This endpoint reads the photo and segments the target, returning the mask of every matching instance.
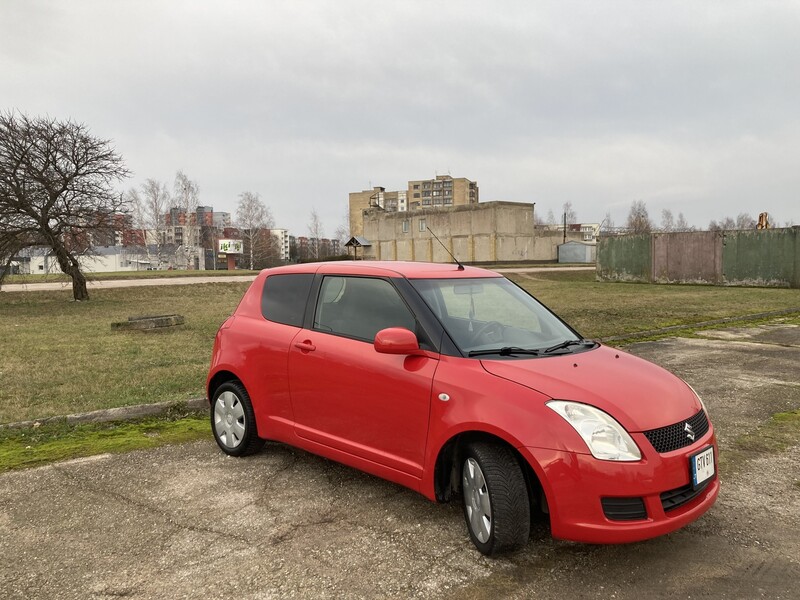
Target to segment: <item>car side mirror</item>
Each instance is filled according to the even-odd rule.
[[[377,352],[386,354],[403,355],[414,355],[422,353],[416,335],[411,331],[407,329],[399,327],[392,327],[381,330],[377,333],[374,340],[374,347]]]

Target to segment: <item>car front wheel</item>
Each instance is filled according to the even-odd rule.
[[[264,440],[258,437],[252,405],[248,393],[238,380],[222,384],[215,392],[211,405],[210,415],[212,430],[216,441],[220,448],[227,454],[233,456],[243,456],[257,452],[264,446]]]
[[[487,556],[518,549],[526,544],[530,533],[530,504],[523,474],[515,456],[509,448],[498,444],[484,443],[475,443],[468,446],[463,456],[461,477],[464,514],[471,539],[480,552]]]

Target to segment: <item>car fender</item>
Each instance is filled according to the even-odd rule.
[[[458,435],[475,432],[491,435],[505,442],[515,449],[530,447],[589,454],[588,448],[572,427],[545,405],[550,397],[520,384],[495,376],[483,369],[479,360],[456,357],[442,356],[432,389],[431,416],[421,492],[429,498],[435,498],[435,473],[437,461],[444,447]],[[531,464],[538,477],[543,477],[544,471],[537,465]],[[530,463],[531,453],[521,452]]]

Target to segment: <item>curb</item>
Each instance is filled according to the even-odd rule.
[[[9,429],[32,428],[47,424],[56,423],[76,424],[99,423],[113,421],[123,421],[139,419],[144,417],[161,415],[175,409],[199,412],[207,410],[208,402],[206,398],[201,397],[190,399],[186,401],[171,401],[106,409],[63,416],[57,416],[40,419],[12,423],[0,424],[0,429]]]

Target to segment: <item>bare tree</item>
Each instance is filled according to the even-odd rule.
[[[546,221],[545,221],[547,225],[556,225],[556,220],[552,209],[548,209],[548,212],[546,217]]]
[[[673,215],[670,209],[662,209],[661,225],[661,229],[666,232],[671,232],[675,230],[675,224]]]
[[[577,222],[577,218],[575,210],[573,208],[571,201],[566,201],[563,206],[563,213],[564,219],[567,225],[574,224]]]
[[[611,215],[611,211],[607,211],[601,223],[600,230],[607,233],[612,231],[614,229],[615,225]]]
[[[190,267],[192,259],[196,254],[199,241],[200,225],[197,221],[197,213],[199,193],[199,187],[196,181],[189,179],[187,175],[180,170],[177,170],[173,188],[173,199],[177,204],[177,208],[184,214],[185,222],[181,224],[182,230],[181,246],[185,258],[186,268]],[[172,223],[173,228],[177,223]]]
[[[143,248],[151,264],[158,268],[169,260],[166,241],[166,226],[165,215],[169,207],[171,198],[166,185],[153,179],[147,179],[141,186],[141,191],[132,188],[128,193],[133,212],[134,226],[140,233],[143,244]]]
[[[644,201],[633,201],[627,220],[627,228],[632,233],[638,234],[651,232],[653,227],[648,214],[646,206]]]
[[[746,213],[740,213],[736,219],[736,229],[741,230],[756,229],[756,220],[750,215]]]
[[[260,262],[269,256],[275,244],[275,239],[271,231],[274,227],[274,221],[270,210],[261,200],[259,194],[251,192],[243,192],[239,197],[239,203],[237,209],[237,226],[242,234],[249,251],[249,269],[254,270],[257,259]]]
[[[682,232],[686,232],[691,231],[694,229],[689,225],[682,212],[679,212],[677,220],[675,226],[675,231]]]
[[[349,211],[346,211],[342,219],[334,234],[335,239],[339,241],[340,250],[344,252],[345,245],[351,238],[350,232]]]
[[[310,221],[308,227],[311,249],[311,254],[314,259],[320,259],[320,241],[324,236],[324,229],[321,221],[316,209],[312,209],[310,216]]]
[[[708,227],[709,231],[731,231],[737,229],[736,223],[732,217],[726,217],[719,221],[711,220]]]
[[[74,300],[89,300],[86,279],[78,259],[79,255],[91,248],[93,234],[104,233],[113,227],[113,216],[127,208],[126,198],[114,191],[113,184],[128,176],[122,157],[113,149],[110,141],[93,137],[85,125],[69,121],[58,121],[49,117],[30,117],[13,113],[0,114],[0,233],[0,254],[8,267],[15,252],[25,247],[42,244],[50,247],[62,271],[72,278]]]

